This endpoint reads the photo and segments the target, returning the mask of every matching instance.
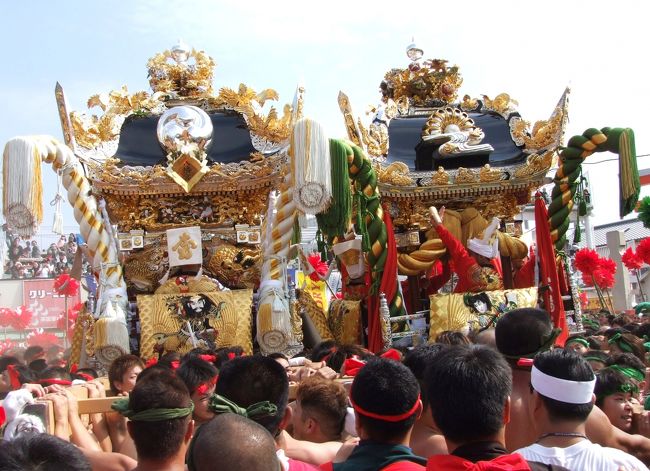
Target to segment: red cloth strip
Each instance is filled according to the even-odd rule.
[[[422,404],[421,401],[420,394],[411,409],[401,414],[395,415],[384,415],[366,411],[359,406],[354,402],[352,398],[352,394],[350,394],[349,400],[354,410],[358,413],[364,416],[375,419],[388,422],[397,422],[402,421],[412,416]]]

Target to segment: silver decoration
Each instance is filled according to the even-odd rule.
[[[379,295],[379,313],[380,319],[382,323],[382,337],[384,348],[390,348],[392,344],[392,336],[391,321],[390,312],[385,295],[382,291]]]
[[[206,112],[195,106],[189,106],[185,105],[175,107],[167,110],[159,117],[157,128],[157,136],[161,145],[168,153],[175,152],[183,152],[187,145],[196,145],[198,149],[206,151],[211,142],[213,127],[210,119]]]

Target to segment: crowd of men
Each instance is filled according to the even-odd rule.
[[[341,471],[356,470],[646,470],[650,459],[650,418],[644,408],[647,391],[645,352],[642,348],[646,319],[604,319],[602,328],[596,319],[589,323],[587,335],[571,337],[563,349],[555,346],[559,331],[554,328],[547,312],[537,309],[518,309],[505,314],[493,328],[468,337],[460,333],[444,333],[433,343],[399,351],[392,349],[376,356],[361,347],[323,341],[303,357],[243,355],[240,347],[229,347],[211,351],[193,350],[184,355],[169,353],[146,364],[132,354],[116,358],[108,372],[109,391],[105,391],[94,370],[62,367],[59,360],[25,351],[23,358],[5,356],[0,359],[0,390],[4,391],[5,422],[0,450],[0,469],[141,470],[215,470],[288,471],[316,469]],[[68,389],[73,382],[87,388],[89,397],[115,396],[112,412],[92,414],[85,423],[80,419],[76,398]],[[43,426],[23,412],[24,405],[36,400],[52,400],[55,418],[54,435],[43,433]]]

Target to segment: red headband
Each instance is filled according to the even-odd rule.
[[[69,386],[72,384],[71,381],[62,379],[50,378],[47,378],[39,380],[39,384],[44,385],[44,383],[48,385],[52,385],[57,384],[55,385]]]
[[[211,363],[217,360],[215,355],[206,354],[202,354],[197,356],[204,361]]]
[[[180,361],[178,360],[173,360],[175,361],[171,361],[170,364],[171,368],[174,370],[178,369],[180,365]]]
[[[215,385],[218,377],[217,375],[210,380],[204,383],[199,385],[196,389],[196,390],[199,394],[203,394],[207,393],[208,389]]]
[[[533,359],[525,358],[519,358],[517,362],[517,366],[522,367],[532,367],[534,362],[534,360]]]
[[[16,368],[16,365],[8,365],[6,369],[8,373],[10,380],[10,384],[13,390],[14,389],[19,389],[21,386],[20,378],[19,377],[19,373]]]
[[[85,373],[75,373],[77,376],[87,382],[92,381],[95,379],[94,377],[89,374]]]
[[[344,371],[346,376],[356,376],[363,366],[365,366],[365,362],[362,360],[360,360],[356,355],[352,357],[345,360],[343,366]]]
[[[236,357],[236,353],[232,352],[230,352],[227,354],[228,360],[232,360]]]
[[[70,368],[70,373],[76,373],[78,369],[78,365],[75,363],[73,363]]]
[[[354,402],[352,398],[352,394],[350,394],[349,400],[354,410],[358,413],[362,415],[370,418],[388,422],[399,422],[404,420],[412,416],[417,410],[420,405],[421,407],[421,399],[419,394],[418,397],[411,409],[401,414],[395,415],[389,415],[379,414],[367,411],[363,409]]]
[[[148,359],[145,364],[145,368],[148,368],[156,364],[157,364],[158,360],[156,357],[151,357],[153,358]]]
[[[389,359],[397,361],[401,361],[402,356],[400,352],[396,349],[390,348],[380,356],[382,358]]]

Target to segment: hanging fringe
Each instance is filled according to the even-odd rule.
[[[279,280],[268,280],[264,282],[260,288],[260,299],[256,321],[257,331],[257,339],[263,354],[267,354],[275,352],[282,352],[288,348],[288,343],[292,334],[289,305],[284,296],[283,291],[283,282]]]
[[[350,146],[341,140],[330,139],[331,176],[332,186],[332,202],[328,210],[317,215],[318,226],[328,237],[330,241],[334,238],[344,236],[348,229],[350,223],[352,208],[351,187],[348,168],[348,155],[352,155],[352,150]]]
[[[43,215],[42,196],[43,187],[41,171],[41,162],[40,155],[36,141],[30,138],[17,137],[12,139],[6,144],[3,155],[3,211],[9,230],[22,236],[29,237],[34,235],[37,227],[41,224]]]
[[[118,305],[113,306],[113,302],[109,300],[106,304],[103,314],[94,324],[95,354],[97,359],[105,365],[109,365],[118,357],[129,352],[129,336],[125,321],[125,316]]]
[[[640,178],[638,170],[637,163],[634,134],[632,129],[626,128],[620,134],[618,143],[619,151],[619,163],[620,205],[620,218],[624,217],[635,209],[640,193]]]
[[[315,121],[303,117],[296,124],[292,133],[289,152],[293,161],[294,189],[293,197],[298,209],[307,214],[317,214],[323,212],[329,207],[332,195],[332,185],[330,171],[330,149],[329,142],[321,125]]]

